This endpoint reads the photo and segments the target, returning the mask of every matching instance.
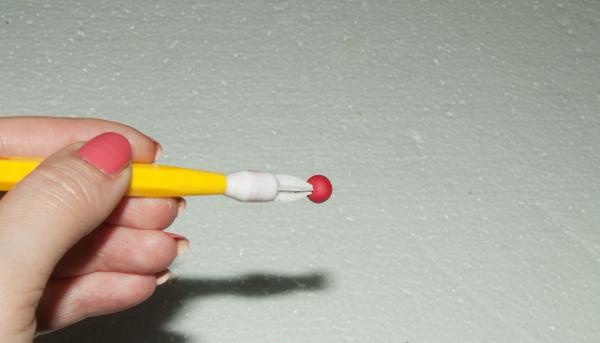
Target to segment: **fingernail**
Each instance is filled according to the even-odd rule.
[[[178,198],[177,200],[178,206],[178,211],[177,216],[180,216],[185,210],[187,206],[187,202],[186,200],[182,198]]]
[[[107,132],[95,137],[80,148],[78,152],[80,157],[106,174],[112,176],[117,174],[125,168],[130,162],[132,156],[130,142],[123,136],[114,132]]]
[[[154,140],[153,140],[155,144],[155,153],[154,162],[156,162],[163,154],[163,150],[162,146],[158,141]]]
[[[188,250],[189,250],[190,243],[188,239],[184,236],[178,234],[167,232],[166,233],[166,234],[173,238],[176,242],[177,248],[177,255],[179,256],[183,254]]]
[[[157,274],[156,275],[156,282],[157,286],[159,286],[165,283],[171,278],[172,274],[169,270],[166,270],[162,272]]]

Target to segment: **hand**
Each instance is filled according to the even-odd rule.
[[[181,198],[123,198],[130,180],[130,162],[152,163],[161,150],[156,142],[132,128],[118,123],[92,119],[77,119],[34,117],[0,118],[0,156],[38,156],[47,157],[35,170],[0,199],[0,342],[30,342],[37,332],[51,331],[70,325],[87,317],[120,311],[140,303],[152,294],[157,285],[167,280],[170,274],[167,268],[178,254],[187,249],[189,242],[183,237],[161,231],[170,225],[185,204]]]

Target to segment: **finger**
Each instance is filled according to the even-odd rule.
[[[20,263],[31,263],[34,271],[40,272],[51,271],[62,255],[76,242],[105,220],[119,202],[128,186],[131,172],[128,166],[131,154],[129,143],[119,134],[103,134],[84,145],[78,144],[72,145],[43,161],[37,168],[5,195],[0,204],[0,245],[3,249],[3,256],[19,259]],[[115,160],[118,164],[115,170],[111,169]],[[102,168],[111,170],[102,171]]]
[[[0,303],[7,308],[20,309],[25,316],[34,307],[47,280],[56,264],[69,248],[103,222],[120,201],[129,184],[131,171],[129,166],[131,155],[130,145],[124,137],[115,133],[109,133],[98,136],[84,145],[78,144],[72,145],[51,156],[41,163],[37,168],[5,195],[0,203],[0,280],[11,280],[0,284]],[[0,319],[5,325],[18,327],[23,326],[24,322],[15,322],[9,314],[0,312]]]
[[[144,229],[163,229],[169,226],[180,213],[184,210],[186,203],[183,198],[145,198],[125,197],[105,222],[110,224],[135,228]]]
[[[50,282],[46,288],[44,295],[40,301],[37,312],[38,332],[45,332],[55,330],[72,324],[89,317],[116,312],[135,306],[150,297],[157,285],[157,277],[153,275],[143,275],[100,272],[82,276]]]
[[[86,141],[104,132],[116,132],[126,137],[132,145],[132,161],[143,163],[150,163],[154,161],[157,154],[159,155],[162,150],[159,143],[135,129],[129,126],[115,122],[97,119],[78,118],[40,117],[5,117],[0,119],[0,156],[34,156],[45,157],[66,146],[77,142]]]
[[[64,256],[55,269],[52,278],[62,278],[102,271],[141,274],[153,274],[166,269],[172,262],[178,254],[182,254],[189,246],[189,241],[183,237],[175,236],[165,232],[156,230],[141,230],[116,226],[106,226],[91,233],[80,241]]]

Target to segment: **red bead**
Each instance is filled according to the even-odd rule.
[[[314,175],[307,180],[313,187],[313,191],[308,197],[312,202],[316,203],[320,203],[324,202],[329,199],[333,191],[332,185],[328,178],[322,175]]]

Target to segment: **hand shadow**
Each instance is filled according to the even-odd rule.
[[[164,326],[178,311],[188,299],[222,295],[234,295],[248,297],[265,297],[301,291],[318,291],[326,288],[327,279],[323,273],[312,273],[294,276],[263,273],[254,273],[231,279],[176,279],[158,288],[153,296],[144,303],[126,311],[115,314],[88,319],[65,329],[49,334],[38,337],[34,342],[39,343],[70,342],[87,342],[91,343],[108,342],[163,342],[180,343],[189,342],[184,334],[168,331]]]

